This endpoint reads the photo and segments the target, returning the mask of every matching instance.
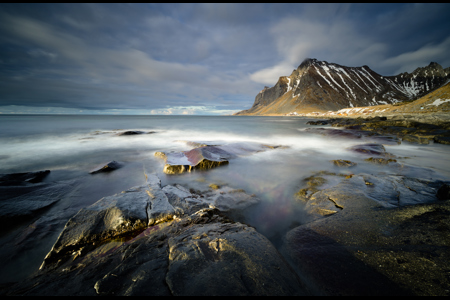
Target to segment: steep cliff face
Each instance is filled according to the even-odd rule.
[[[306,59],[300,65],[290,76],[282,76],[274,87],[265,87],[256,97],[252,108],[236,113],[240,115],[246,115],[283,114],[291,112],[330,111],[350,107],[369,106],[385,104],[391,104],[416,99],[443,85],[450,76],[450,68],[444,69],[438,64],[433,62],[426,67],[420,68],[411,73],[404,73],[394,76],[382,76],[372,70],[367,66],[357,67],[348,67],[313,59]]]

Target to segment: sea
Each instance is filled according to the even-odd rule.
[[[176,183],[199,190],[206,190],[210,184],[225,185],[254,194],[260,199],[259,203],[242,212],[238,221],[248,224],[267,237],[277,248],[282,244],[284,235],[291,229],[311,221],[304,209],[304,204],[295,199],[295,193],[306,186],[305,179],[318,172],[325,171],[347,174],[370,173],[393,173],[427,179],[450,180],[450,146],[432,143],[428,145],[413,144],[406,142],[385,144],[386,151],[396,156],[397,162],[409,168],[393,169],[364,162],[366,156],[349,151],[348,147],[372,141],[367,139],[332,138],[305,131],[311,118],[304,117],[234,116],[134,116],[126,115],[0,115],[0,174],[4,174],[50,170],[49,175],[42,181],[48,183],[66,182],[70,184],[55,204],[18,223],[2,228],[0,236],[0,285],[23,280],[37,270],[57,239],[67,221],[81,209],[94,203],[102,198],[145,183],[144,171],[159,176],[163,186]],[[164,161],[154,155],[158,151],[183,151],[193,149],[185,141],[209,142],[223,144],[238,142],[252,142],[276,146],[284,146],[231,159],[229,164],[205,171],[196,171],[175,175],[163,174]],[[106,173],[90,174],[90,170],[114,160],[121,164],[122,168]],[[358,164],[350,169],[336,167],[331,161],[338,159],[350,160]],[[148,134],[120,136],[120,132],[131,130],[153,132]],[[331,127],[326,125],[313,127]]]

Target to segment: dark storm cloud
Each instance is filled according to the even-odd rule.
[[[160,112],[200,113],[246,109],[252,104],[255,96],[263,86],[275,84],[279,76],[289,75],[306,56],[350,66],[368,65],[381,75],[392,75],[426,65],[433,60],[445,67],[450,66],[449,52],[450,48],[449,19],[450,6],[446,4],[317,4],[136,4],[0,4],[0,106],[17,105],[33,107],[55,107],[89,109],[139,109]]]

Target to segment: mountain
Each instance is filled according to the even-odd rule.
[[[433,113],[434,117],[437,113],[446,113],[450,112],[450,80],[449,80],[440,87],[420,98],[416,100],[397,103],[393,105],[382,105],[365,107],[351,108],[347,108],[334,112],[324,114],[330,116],[338,115],[351,116],[384,115],[396,114],[401,113],[401,114],[420,113]]]
[[[265,87],[255,98],[254,104],[250,109],[239,112],[235,115],[257,115],[297,113],[305,113],[315,111],[335,111],[345,108],[391,104],[415,100],[440,87],[450,78],[450,68],[443,69],[440,65],[434,62],[425,67],[418,68],[410,74],[406,72],[395,76],[383,76],[371,70],[368,66],[356,67],[348,67],[315,59],[305,59],[290,76],[282,76],[273,87]]]

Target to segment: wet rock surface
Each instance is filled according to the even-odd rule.
[[[19,173],[5,174],[0,174],[0,186],[17,186],[26,185],[29,183],[35,183],[42,182],[42,181],[50,172],[50,170],[44,170],[46,171],[30,172]]]
[[[308,280],[314,295],[434,295],[449,296],[450,281],[448,277],[450,250],[447,235],[450,225],[450,202],[433,202],[428,204],[410,205],[388,209],[380,209],[369,195],[341,187],[318,194],[311,201],[317,201],[321,196],[325,196],[343,207],[338,212],[321,217],[313,222],[297,227],[288,232],[280,251],[296,270],[301,279]]]
[[[163,172],[167,174],[180,174],[186,172],[190,172],[194,170],[206,170],[228,164],[230,159],[238,157],[250,155],[257,152],[266,151],[270,149],[282,148],[282,146],[267,145],[247,142],[233,143],[207,142],[199,142],[185,141],[187,145],[197,147],[189,151],[173,152],[155,152],[155,156],[164,160],[165,164]]]
[[[325,171],[319,172],[303,180],[305,187],[297,192],[296,197],[303,204],[310,217],[310,222],[295,228],[287,233],[280,251],[302,279],[309,280],[309,286],[315,295],[431,295],[450,296],[450,290],[450,243],[446,236],[450,227],[449,182],[402,175],[401,171],[411,167],[398,163],[397,158],[386,151],[383,145],[387,145],[383,136],[418,144],[425,144],[447,140],[449,135],[449,119],[423,119],[405,116],[366,118],[354,118],[327,119],[329,125],[343,128],[344,132],[352,131],[364,138],[380,138],[379,142],[356,145],[347,149],[366,157],[363,162],[377,165],[384,170],[377,173],[335,174]],[[322,132],[326,135],[335,136],[333,128],[310,128],[309,132]],[[421,174],[420,170],[416,170],[415,174]]]
[[[105,172],[110,172],[120,168],[123,165],[115,161],[111,161],[103,165],[101,165],[95,168],[88,173],[93,174]]]
[[[334,160],[332,161],[334,165],[338,166],[339,167],[352,167],[356,165],[357,165],[357,163],[349,161],[350,160],[344,160],[340,159],[338,160]]]
[[[425,169],[407,173],[409,167],[397,162],[398,158],[387,152],[385,146],[396,144],[397,136],[361,130],[361,123],[344,129],[316,128],[318,132],[334,132],[330,135],[354,139],[361,143],[347,148],[351,160],[339,159],[328,161],[330,169],[314,173],[301,181],[301,187],[293,197],[306,213],[303,223],[292,225],[276,249],[270,241],[251,227],[233,220],[234,214],[261,202],[257,197],[219,182],[202,191],[181,184],[161,185],[161,180],[154,174],[145,174],[147,183],[101,199],[92,205],[81,210],[71,218],[42,264],[41,269],[28,280],[13,285],[0,287],[0,295],[270,295],[450,295],[450,246],[448,236],[450,225],[450,182],[427,178],[418,178],[409,174],[429,174]],[[187,171],[194,170],[205,157],[223,161],[279,147],[244,143],[228,144],[221,142],[187,142],[192,152],[156,153],[168,163],[171,159],[190,163],[174,165]],[[47,183],[24,183],[23,188],[43,188]],[[374,173],[360,172],[363,165],[370,165]],[[379,140],[368,142],[363,139],[368,136]],[[385,122],[380,117],[376,122]]]
[[[128,130],[130,131],[126,131],[118,133],[119,136],[128,136],[133,135],[148,134],[152,134],[156,132],[152,131],[149,131],[149,132],[134,130]]]
[[[50,172],[48,169],[44,171],[7,174],[1,174],[0,179],[0,233],[6,232],[15,226],[14,225],[23,221],[34,217],[57,202],[62,198],[70,193],[79,183],[75,180],[70,180],[51,182],[42,182]]]
[[[146,185],[132,188],[121,193],[103,198],[89,207],[82,209],[69,221],[42,265],[40,271],[31,278],[8,289],[7,295],[301,295],[307,293],[294,271],[286,264],[273,245],[253,228],[231,220],[213,205],[219,206],[224,210],[241,209],[256,203],[256,198],[242,191],[223,186],[202,195],[194,193],[180,185],[162,187],[159,178],[153,174],[146,174]]]
[[[367,174],[363,173],[346,175],[323,171],[302,180],[307,187],[298,191],[296,195],[297,200],[304,204],[309,217],[309,223],[296,227],[287,233],[280,251],[303,280],[307,280],[314,295],[450,295],[450,279],[447,274],[450,269],[450,245],[446,233],[450,228],[450,202],[443,199],[449,199],[449,181],[429,180],[381,172],[377,174]],[[382,156],[375,159],[389,160]]]

